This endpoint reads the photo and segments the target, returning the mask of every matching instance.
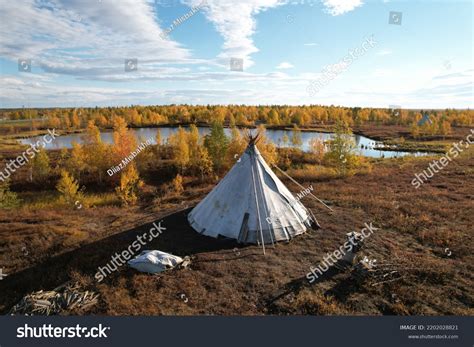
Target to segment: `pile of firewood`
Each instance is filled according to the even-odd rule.
[[[41,290],[27,295],[20,300],[10,311],[11,315],[19,314],[26,315],[54,315],[59,314],[65,311],[69,311],[78,308],[85,310],[97,304],[99,295],[89,291],[82,291],[78,285],[65,285],[50,291],[45,291]]]
[[[351,273],[351,277],[356,281],[361,282],[368,282],[371,286],[375,286],[386,283],[394,282],[400,280],[409,276],[413,268],[403,267],[396,264],[389,264],[385,263],[379,264],[372,264],[366,261],[362,260],[355,265]]]

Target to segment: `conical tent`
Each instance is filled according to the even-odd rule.
[[[188,215],[188,220],[191,226],[199,233],[216,238],[220,236],[235,239],[242,243],[260,243],[267,244],[276,241],[288,240],[297,235],[304,233],[311,223],[309,212],[290,192],[272,171],[259,152],[255,144],[254,137],[243,154],[233,167],[219,183]]]
[[[427,121],[429,124],[433,124],[433,123],[429,116],[429,113],[424,113],[424,114],[421,120],[418,122],[418,126],[423,126]]]

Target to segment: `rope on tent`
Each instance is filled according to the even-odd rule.
[[[276,165],[275,164],[271,164],[276,168],[293,182],[299,186],[300,188],[305,189],[305,188],[290,176],[281,169]],[[333,209],[332,209],[320,199],[310,192],[309,191],[309,195],[316,199],[318,201],[331,211],[334,212]]]
[[[265,206],[264,205],[265,217],[266,217],[265,219],[268,223],[268,216],[269,218],[267,211],[269,210],[268,207],[264,194],[262,183],[260,181],[260,184],[258,185],[260,189],[261,196]],[[274,246],[275,248],[274,238],[273,240],[272,230],[274,233],[274,223],[272,220],[270,225],[272,227],[270,228],[269,229],[269,233],[273,248]]]
[[[263,233],[262,229],[261,220],[257,195],[256,185],[254,172],[253,163],[251,163],[252,174],[254,191],[256,203],[258,220],[260,229],[261,240],[262,242],[263,253],[265,256],[265,246],[263,237]]]

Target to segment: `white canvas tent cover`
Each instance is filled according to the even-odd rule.
[[[429,113],[425,112],[421,120],[418,122],[418,126],[423,126],[427,121],[429,124],[433,124],[433,123],[429,115]]]
[[[244,153],[228,173],[219,183],[188,215],[188,220],[191,226],[199,233],[216,238],[220,236],[235,239],[242,243],[260,243],[267,244],[276,241],[289,240],[295,236],[304,233],[311,224],[308,210],[297,200],[273,172],[265,161],[255,145],[255,138],[252,138]]]
[[[138,256],[128,261],[128,265],[133,268],[141,272],[152,273],[159,273],[172,268],[182,263],[183,259],[177,256],[164,252],[157,250],[147,250],[141,252]]]

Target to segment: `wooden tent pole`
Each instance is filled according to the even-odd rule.
[[[258,184],[262,199],[264,203],[264,207],[265,215],[267,218],[264,220],[268,221],[268,216],[267,212],[269,209],[265,198],[264,193],[263,187],[261,181],[260,184]],[[271,225],[270,223],[269,233],[273,248],[274,246],[275,248],[274,238],[273,240],[274,226],[274,222],[272,221]],[[258,168],[256,168],[257,173],[258,172]],[[256,162],[256,156],[255,158],[255,164]],[[257,183],[260,181],[256,180]]]
[[[263,234],[261,222],[259,207],[257,196],[257,192],[256,187],[255,178],[253,166],[253,164],[251,161],[252,176],[253,180],[253,184],[255,197],[257,210],[257,214],[260,230],[261,239],[262,243],[263,253],[265,256],[265,246],[263,236]]]

